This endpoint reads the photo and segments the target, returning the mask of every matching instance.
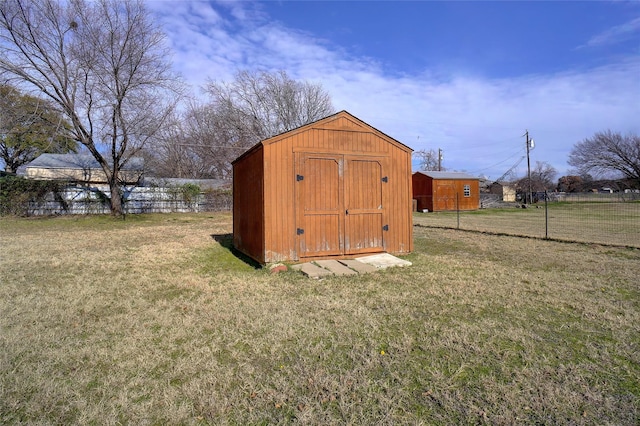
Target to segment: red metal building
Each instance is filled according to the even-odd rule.
[[[479,179],[464,173],[452,172],[425,171],[413,173],[412,180],[413,199],[417,200],[417,207],[418,211],[428,210],[429,212],[446,211],[467,210],[477,210],[480,206]]]

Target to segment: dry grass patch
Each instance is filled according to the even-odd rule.
[[[272,275],[236,257],[229,249],[230,216],[226,214],[129,216],[125,222],[104,218],[0,220],[0,237],[3,249],[0,271],[0,417],[1,423],[86,423],[259,424],[282,423],[421,424],[484,423],[636,424],[640,418],[640,291],[637,284],[640,251],[416,228],[416,251],[408,257],[415,265],[363,276],[309,280],[294,272]]]

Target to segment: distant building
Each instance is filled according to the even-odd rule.
[[[516,202],[516,192],[515,188],[509,185],[504,184],[497,182],[493,182],[489,187],[489,193],[494,194],[500,196],[502,201],[507,202]]]
[[[464,173],[452,172],[423,171],[421,172],[415,172],[412,177],[412,183],[413,199],[417,200],[417,207],[418,211],[441,211],[474,210],[479,209],[480,205],[479,182],[479,178]]]
[[[51,180],[60,180],[75,183],[97,185],[107,184],[108,182],[105,174],[98,162],[91,155],[85,154],[55,154],[47,153],[41,155],[29,163],[25,167],[25,177],[30,179]],[[144,170],[144,159],[137,157],[131,157],[122,168],[119,176],[122,183],[129,185],[136,185],[140,184],[143,178]]]

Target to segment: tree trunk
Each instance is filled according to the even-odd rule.
[[[114,216],[122,216],[124,213],[124,207],[122,201],[122,193],[120,185],[118,185],[117,179],[111,179],[109,183],[110,191],[110,204],[111,214]]]

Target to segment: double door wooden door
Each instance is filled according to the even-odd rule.
[[[388,227],[386,223],[385,188],[388,178],[384,174],[384,157],[376,157],[339,154],[328,154],[296,153],[296,234],[299,257],[314,257],[379,252],[384,251],[384,236]]]

